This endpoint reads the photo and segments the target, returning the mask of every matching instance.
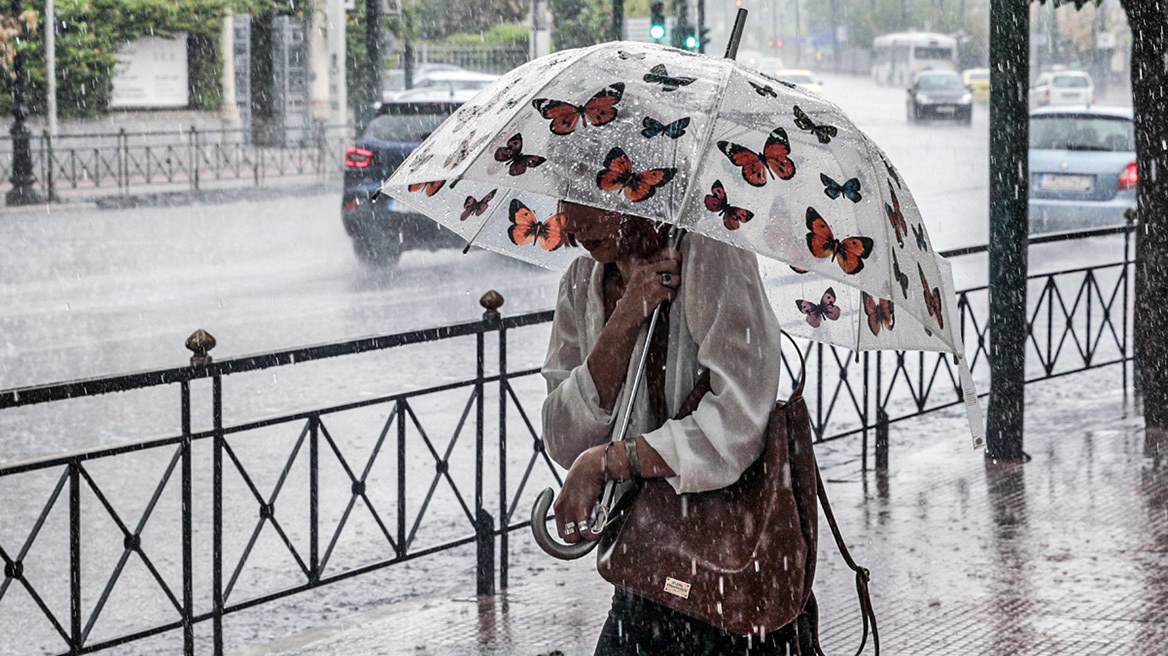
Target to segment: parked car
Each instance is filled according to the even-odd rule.
[[[988,102],[990,98],[990,70],[986,68],[975,68],[963,70],[962,78],[965,85],[970,88],[974,101]]]
[[[382,101],[387,103],[396,100],[398,95],[406,91],[405,80],[405,71],[401,69],[392,69],[384,73],[383,80]],[[461,71],[465,70],[455,65],[445,64],[424,63],[414,68],[413,79],[415,83],[433,73],[440,71]]]
[[[821,94],[823,89],[822,82],[814,77],[810,70],[802,69],[782,69],[771,73],[773,76],[785,81],[793,83],[808,90]]]
[[[435,221],[399,205],[391,198],[382,196],[372,203],[369,198],[419,144],[460,106],[462,102],[443,100],[448,94],[438,91],[438,99],[385,103],[354,145],[346,149],[341,215],[344,226],[352,241],[354,252],[362,263],[373,266],[393,266],[404,251],[418,249],[434,249],[462,245],[463,241],[452,232],[440,227]]]
[[[1052,231],[1123,224],[1125,210],[1136,206],[1135,190],[1138,178],[1134,141],[1133,114],[1130,108],[1080,106],[1038,109],[1031,113],[1029,155],[1029,221],[1032,232]]]
[[[961,78],[956,72],[948,70],[927,70],[915,75],[911,86],[907,89],[906,110],[907,120],[912,123],[927,119],[937,119],[954,120],[969,125],[972,120],[972,94],[969,88],[964,85]]]
[[[1085,105],[1095,102],[1095,93],[1092,79],[1088,73],[1081,71],[1058,71],[1041,73],[1030,90],[1030,101],[1032,107],[1068,105]]]
[[[785,69],[783,61],[780,57],[767,56],[759,58],[752,63],[753,67],[760,72],[766,75],[774,77],[778,77],[778,72]]]

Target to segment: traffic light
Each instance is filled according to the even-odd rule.
[[[655,41],[659,41],[665,37],[666,33],[664,7],[664,2],[661,0],[654,0],[650,5],[650,35]]]
[[[684,45],[687,50],[696,50],[699,44],[698,37],[693,33],[691,29],[685,36]]]

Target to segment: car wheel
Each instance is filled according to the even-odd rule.
[[[391,268],[397,265],[401,255],[401,249],[359,237],[352,240],[354,252],[357,258],[363,265],[378,268]]]

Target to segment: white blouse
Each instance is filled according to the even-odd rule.
[[[665,388],[668,413],[672,417],[689,394],[703,368],[711,371],[711,389],[688,418],[667,421],[659,428],[650,425],[649,395],[641,389],[627,436],[642,435],[678,476],[667,479],[678,493],[701,492],[731,485],[763,451],[765,428],[778,391],[780,372],[780,327],[762,285],[755,254],[693,233],[683,240],[681,278],[677,299],[671,306]],[[558,464],[569,468],[581,451],[609,440],[618,429],[647,334],[648,321],[642,326],[615,408],[622,412],[603,410],[586,362],[604,327],[603,280],[604,266],[586,255],[575,260],[561,280],[549,348],[542,372],[549,391],[542,408],[543,438],[549,454]]]

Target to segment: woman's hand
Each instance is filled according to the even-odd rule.
[[[574,462],[565,479],[563,487],[553,506],[557,530],[561,539],[570,544],[578,543],[581,539],[595,540],[600,536],[588,529],[588,522],[593,510],[603,491],[605,478],[602,468],[604,444],[582,452]],[[565,531],[567,524],[572,524],[573,530]]]
[[[680,282],[681,252],[666,247],[646,260],[633,260],[634,269],[631,276],[625,283],[624,293],[614,312],[621,313],[627,318],[631,317],[638,328],[662,302],[675,299]]]

